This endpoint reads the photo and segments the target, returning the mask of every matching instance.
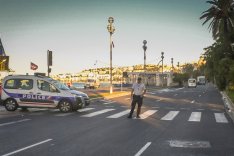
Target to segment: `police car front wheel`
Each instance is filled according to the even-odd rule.
[[[17,102],[13,99],[7,99],[5,102],[5,107],[7,111],[15,111],[18,107],[18,106]]]
[[[60,102],[59,107],[60,111],[63,112],[70,112],[72,109],[72,104],[68,101],[64,100]]]

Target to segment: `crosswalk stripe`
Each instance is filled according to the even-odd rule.
[[[162,120],[172,120],[178,115],[179,111],[170,111],[170,112],[166,114],[163,118],[160,119]]]
[[[93,108],[82,108],[84,109],[79,109],[78,112],[84,112],[95,109]]]
[[[130,110],[130,109],[123,111],[115,114],[107,117],[108,118],[118,118],[123,116],[127,114],[129,114]]]
[[[149,110],[140,115],[141,118],[139,119],[145,119],[157,112],[157,110]]]
[[[228,123],[228,121],[224,114],[225,113],[214,113],[216,122],[219,123]]]
[[[200,122],[201,118],[201,112],[192,112],[190,117],[188,121],[196,122]]]
[[[107,112],[115,110],[116,109],[105,109],[103,110],[102,110],[91,113],[84,115],[80,116],[83,117],[91,117],[99,115]]]

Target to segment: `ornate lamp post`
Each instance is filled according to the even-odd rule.
[[[110,34],[110,94],[114,93],[113,92],[112,79],[112,34],[114,33],[115,29],[113,25],[112,25],[114,22],[114,18],[113,17],[109,17],[108,19],[108,23],[109,23],[107,26],[108,31]]]
[[[144,39],[143,43],[144,57],[144,73],[146,70],[146,55],[147,45],[146,47],[147,41],[145,40]]]
[[[162,65],[162,75],[163,73],[163,62],[164,56],[164,52],[161,52]]]
[[[171,58],[172,70],[173,72],[174,67],[173,63],[174,59],[172,58]]]
[[[179,72],[180,65],[179,61],[177,64],[178,72]]]

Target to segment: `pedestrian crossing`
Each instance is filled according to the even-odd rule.
[[[172,120],[178,115],[179,111],[170,111],[169,113],[164,116],[161,120]]]
[[[195,122],[200,122],[201,118],[201,112],[192,112],[190,117],[188,121]]]
[[[201,122],[206,118],[212,116],[215,122],[220,124],[220,123],[224,124],[229,122],[227,118],[223,112],[208,112],[211,114],[207,115],[207,114],[202,116],[202,114],[208,113],[206,112],[197,111],[193,112],[192,111],[188,113],[188,111],[177,111],[173,110],[171,111],[167,110],[152,109],[144,111],[143,111],[140,116],[140,120],[144,120],[149,118],[158,120],[163,121],[167,121],[167,122],[175,120],[181,115],[183,115],[183,120],[192,123],[196,123]],[[126,118],[130,111],[130,109],[126,109],[122,108],[123,109],[106,108],[102,109],[92,108],[87,107],[89,108],[84,108],[79,110],[76,112],[64,113],[60,113],[59,110],[55,111],[55,110],[51,111],[37,112],[39,111],[31,112],[30,115],[43,115],[43,113],[52,114],[57,117],[64,117],[74,115],[79,115],[79,117],[86,118],[92,118],[100,116],[109,119],[120,119],[124,117]],[[185,116],[184,112],[185,113],[187,114]]]

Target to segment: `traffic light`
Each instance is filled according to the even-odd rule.
[[[0,71],[8,71],[9,69],[9,56],[0,56]]]
[[[48,66],[52,66],[52,51],[49,51],[48,49],[47,56],[48,62]]]

